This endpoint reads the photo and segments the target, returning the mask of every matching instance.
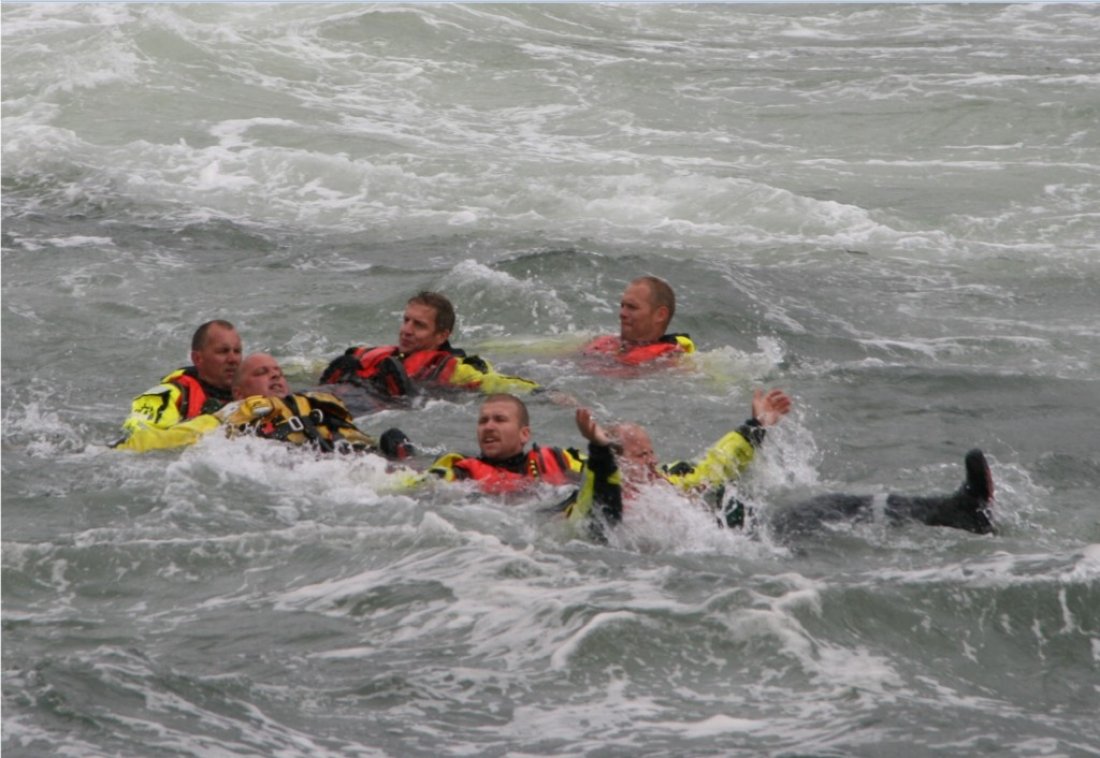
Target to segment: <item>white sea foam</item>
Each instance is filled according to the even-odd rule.
[[[1100,657],[1088,615],[1099,572],[1093,534],[1096,321],[1095,40],[1100,18],[1088,5],[761,7],[726,5],[3,5],[4,40],[4,553],[5,753],[350,755],[667,753],[1086,752],[1099,742],[1088,672]],[[796,397],[796,410],[768,434],[736,493],[760,512],[801,490],[885,491],[899,484],[957,485],[963,440],[988,448],[998,488],[995,537],[914,526],[835,528],[782,545],[715,526],[713,514],[668,491],[642,500],[602,545],[540,511],[566,494],[547,490],[507,506],[461,486],[407,490],[381,460],[322,456],[263,440],[211,438],[188,450],[132,455],[105,448],[134,393],[186,361],[194,324],[219,315],[237,322],[248,347],[273,350],[303,384],[353,340],[390,339],[406,297],[424,287],[453,295],[467,343],[499,367],[563,388],[607,417],[644,420],[667,457],[692,457],[746,417],[753,386],[781,386]],[[585,374],[571,355],[584,338],[613,331],[621,286],[642,271],[668,277],[679,296],[674,330],[691,331],[699,350],[682,368],[627,378]],[[401,425],[426,454],[472,448],[476,394],[359,417],[366,431]],[[535,394],[529,401],[540,444],[577,444],[571,412]]]

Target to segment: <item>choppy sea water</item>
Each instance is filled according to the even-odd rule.
[[[4,5],[2,9],[3,751],[13,756],[954,755],[1100,755],[1100,550],[1097,357],[1100,353],[1099,9],[1092,5]],[[604,417],[646,422],[664,459],[691,457],[745,418],[753,386],[783,386],[797,402],[741,484],[741,495],[763,511],[817,492],[949,491],[960,484],[964,451],[982,446],[997,480],[997,537],[924,527],[840,526],[787,544],[721,530],[683,501],[643,498],[608,546],[590,544],[539,512],[555,491],[507,507],[458,489],[400,492],[375,460],[323,460],[267,442],[210,438],[190,450],[135,456],[108,450],[131,397],[186,360],[190,331],[208,317],[234,320],[249,350],[271,350],[303,387],[345,346],[392,342],[405,299],[422,287],[444,291],[459,305],[458,345],[582,399]],[[681,370],[627,380],[579,374],[570,352],[588,337],[613,330],[622,286],[644,271],[670,279],[680,298],[674,327],[692,334],[701,352]],[[473,449],[474,396],[361,418],[367,432],[400,425],[429,452]],[[548,444],[577,444],[569,410],[532,401],[536,438]]]

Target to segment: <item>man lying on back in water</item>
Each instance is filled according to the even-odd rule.
[[[385,432],[379,444],[356,427],[344,404],[333,395],[321,392],[291,392],[278,362],[267,353],[254,353],[241,362],[232,380],[232,403],[212,413],[201,414],[166,428],[141,423],[130,427],[126,436],[112,447],[138,452],[181,447],[195,444],[208,433],[223,427],[230,436],[245,434],[284,441],[292,444],[310,446],[321,452],[382,452],[390,458],[404,458],[402,446],[408,444],[404,434],[395,429]]]
[[[751,406],[752,416],[736,430],[726,434],[708,449],[702,458],[695,462],[682,461],[660,466],[648,435],[642,427],[624,423],[613,428],[615,441],[597,424],[589,409],[581,408],[576,411],[576,421],[579,431],[589,442],[589,451],[580,489],[562,505],[565,514],[573,523],[588,520],[595,537],[602,538],[601,521],[613,524],[621,520],[624,497],[628,501],[637,495],[640,488],[649,485],[670,487],[679,492],[701,496],[709,495],[720,505],[726,486],[738,477],[754,458],[756,450],[764,441],[767,428],[780,422],[792,407],[791,398],[779,388],[768,391],[757,389],[753,395]],[[729,515],[731,521],[742,518],[742,513]]]
[[[640,425],[620,424],[604,431],[588,410],[581,408],[576,413],[577,428],[590,443],[586,479],[576,500],[565,508],[570,520],[578,522],[594,517],[593,530],[597,537],[602,536],[602,523],[613,525],[621,521],[623,509],[644,485],[672,486],[680,493],[698,497],[708,488],[722,486],[721,476],[703,461],[701,465],[686,464],[658,467],[648,433]],[[814,530],[825,522],[844,520],[865,521],[874,519],[879,502],[883,516],[892,524],[912,520],[931,526],[946,526],[983,534],[995,532],[990,517],[994,491],[991,474],[983,452],[974,448],[965,457],[966,481],[953,494],[936,496],[910,496],[891,494],[881,500],[873,496],[827,494],[781,511],[768,519],[768,527],[781,536]],[[746,515],[744,507],[735,501],[735,507],[718,515],[722,526],[745,527]],[[762,441],[763,426],[776,422],[786,411],[777,403],[771,412],[761,407],[762,417],[754,398],[754,416],[759,418],[761,434],[756,444]]]

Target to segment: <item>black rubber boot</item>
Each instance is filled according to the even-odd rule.
[[[965,455],[966,481],[953,495],[934,497],[913,497],[889,495],[886,505],[886,514],[893,519],[914,519],[930,526],[944,526],[961,529],[980,534],[989,534],[995,531],[990,517],[994,496],[994,487],[989,467],[982,450],[974,449]]]

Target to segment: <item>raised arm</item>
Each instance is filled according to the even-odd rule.
[[[606,432],[597,422],[590,409],[582,407],[576,410],[575,417],[578,430],[586,440],[599,446],[606,447],[610,444],[610,440]]]
[[[682,461],[665,467],[666,477],[675,485],[685,490],[697,490],[721,485],[738,477],[754,458],[755,450],[764,442],[766,427],[776,425],[791,409],[792,401],[786,393],[778,389],[767,391],[759,389],[754,391],[751,407],[752,416],[736,430],[726,434],[708,450],[697,463]]]
[[[621,521],[623,508],[622,502],[621,476],[610,447],[610,440],[606,432],[597,422],[589,409],[583,407],[576,409],[575,418],[578,430],[589,443],[589,453],[581,474],[581,485],[564,509],[565,516],[573,523],[587,522],[590,535],[601,541],[606,539],[603,530],[605,525],[612,525]],[[601,519],[591,520],[596,513],[600,514]]]

